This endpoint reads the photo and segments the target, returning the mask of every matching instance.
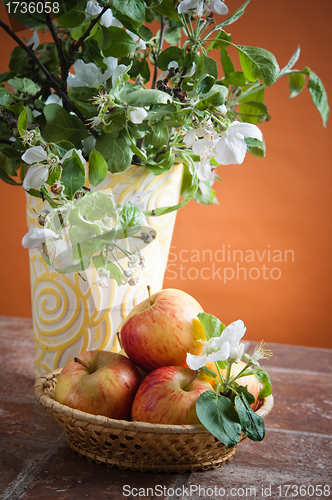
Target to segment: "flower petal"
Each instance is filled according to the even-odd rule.
[[[220,337],[220,338],[223,342],[229,342],[231,347],[232,348],[238,346],[239,342],[242,338],[246,332],[246,328],[242,320],[238,320],[234,322],[233,322],[224,329]]]
[[[179,14],[184,13],[186,13],[188,10],[193,9],[197,7],[198,0],[182,0],[182,1],[178,6],[178,12]]]
[[[210,0],[208,6],[208,10],[210,10],[220,15],[226,15],[228,12],[228,7],[220,0]]]
[[[130,121],[135,124],[141,124],[146,117],[147,115],[147,113],[145,109],[141,107],[137,107],[130,111],[129,116]]]
[[[36,248],[40,248],[44,242],[45,244],[48,238],[57,239],[58,237],[55,232],[49,229],[41,228],[33,228],[27,232],[22,240],[22,246],[29,249]]]
[[[38,163],[31,166],[28,171],[23,181],[23,187],[25,190],[30,189],[39,189],[47,180],[49,175],[48,166]]]
[[[229,342],[225,341],[227,342],[222,343],[219,350],[208,355],[207,356],[207,362],[225,361],[229,358],[230,352],[230,346]]]
[[[236,135],[240,134],[244,137],[248,137],[257,139],[261,141],[263,140],[263,136],[261,131],[257,126],[253,124],[236,121],[235,121],[230,124],[228,131],[229,135]]]
[[[187,353],[186,362],[190,369],[195,370],[197,370],[203,367],[207,362],[208,361],[208,357],[204,355],[200,356],[194,355]]]
[[[47,156],[47,155],[46,151],[41,147],[43,146],[34,146],[25,151],[25,152],[21,157],[22,160],[27,163],[30,164],[41,161],[46,160]]]
[[[226,134],[220,138],[216,144],[214,150],[214,157],[217,162],[224,165],[235,164],[241,164],[244,160],[246,154],[247,148],[246,144],[243,138],[235,137],[230,137]]]

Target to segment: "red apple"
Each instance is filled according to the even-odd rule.
[[[165,289],[153,295],[136,306],[126,318],[121,328],[121,345],[129,357],[138,366],[144,370],[149,372],[161,366],[186,366],[186,356],[188,352],[198,355],[202,354],[202,345],[200,341],[205,339],[203,327],[197,318],[197,314],[204,311],[195,299],[183,291],[174,289]]]
[[[165,366],[157,369],[148,374],[141,384],[136,394],[132,407],[132,420],[137,421],[162,424],[179,425],[197,424],[200,423],[196,413],[196,402],[198,397],[204,392],[211,389],[211,385],[199,374],[187,368],[174,366]]]
[[[117,353],[98,350],[84,352],[66,364],[58,377],[55,392],[55,399],[60,403],[84,412],[116,419],[130,420],[132,402],[139,386],[141,378],[137,368],[131,360]]]

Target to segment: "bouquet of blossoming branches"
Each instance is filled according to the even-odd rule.
[[[135,284],[135,272],[143,266],[143,260],[137,245],[128,250],[121,241],[131,237],[145,245],[154,239],[155,233],[143,225],[142,215],[157,216],[176,210],[192,199],[204,204],[217,203],[213,186],[219,165],[242,164],[247,151],[256,156],[265,156],[264,140],[258,124],[271,118],[264,100],[266,89],[284,76],[289,79],[291,98],[303,90],[306,84],[325,126],[329,112],[325,90],[319,77],[307,67],[302,70],[293,69],[301,53],[298,48],[286,66],[281,70],[274,55],[265,49],[236,44],[228,30],[244,13],[249,0],[231,14],[222,0],[113,0],[108,2],[92,0],[46,1],[30,0],[28,9],[23,10],[18,2],[3,0],[9,13],[32,30],[32,38],[24,42],[0,19],[0,27],[18,42],[10,57],[9,70],[0,76],[0,179],[14,185],[21,185],[30,195],[45,199],[50,207],[39,216],[40,228],[33,228],[23,239],[23,246],[40,248],[46,261],[60,272],[82,271],[92,264],[98,269],[101,282],[110,277],[119,283]],[[97,190],[109,172],[121,172],[133,164],[147,169],[156,176],[169,171],[177,163],[183,163],[182,202],[170,207],[157,207],[150,212],[143,211],[142,192],[123,206],[116,204],[111,196]],[[241,70],[236,70],[228,51],[229,47],[236,48]],[[40,33],[50,32],[54,42],[41,42]],[[219,52],[222,72],[212,54],[211,50]],[[128,267],[122,267],[120,254],[128,259]]]

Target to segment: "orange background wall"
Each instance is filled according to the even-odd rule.
[[[331,319],[332,260],[331,221],[332,210],[331,123],[324,129],[319,115],[313,106],[307,90],[294,99],[288,100],[288,84],[285,78],[267,91],[267,102],[272,119],[261,126],[267,144],[267,158],[258,159],[248,155],[243,165],[218,167],[218,172],[223,181],[215,184],[219,205],[205,207],[192,202],[178,212],[169,265],[164,286],[182,289],[194,296],[208,312],[217,316],[226,324],[241,317],[248,327],[246,339],[326,347],[332,348]],[[252,0],[245,15],[237,22],[225,30],[232,33],[234,42],[241,45],[260,46],[273,52],[283,67],[297,47],[301,45],[301,56],[296,68],[308,66],[320,76],[332,102],[331,65],[331,33],[332,3],[328,0],[311,1],[307,0]],[[30,299],[28,253],[21,246],[21,238],[26,232],[25,209],[25,197],[22,189],[0,183],[0,271],[0,314],[30,317]],[[14,45],[9,37],[0,32],[1,62],[0,72],[7,69],[10,53]],[[226,0],[231,13],[243,2]],[[241,250],[243,257],[255,254],[253,262],[240,262]],[[0,17],[5,20],[3,4],[0,3]],[[29,32],[22,32],[26,37],[30,37]]]

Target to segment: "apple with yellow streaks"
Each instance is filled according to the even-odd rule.
[[[186,366],[186,356],[188,352],[197,355],[201,355],[203,347],[201,341],[206,340],[203,328],[197,317],[198,313],[204,311],[198,302],[188,294],[180,290],[174,289],[165,289],[154,294],[133,308],[126,318],[121,327],[120,337],[122,348],[138,367],[148,372],[162,366]]]
[[[67,363],[57,378],[55,393],[56,402],[84,412],[116,419],[130,420],[132,403],[141,381],[141,377],[137,368],[131,360],[124,356],[117,353],[98,350],[83,352]]]
[[[132,407],[132,420],[137,421],[161,424],[178,425],[192,425],[200,423],[196,411],[196,402],[199,396],[207,390],[211,391],[211,386],[203,376],[198,373],[184,367],[172,366],[164,366],[154,370],[148,374],[141,384],[136,394]]]

